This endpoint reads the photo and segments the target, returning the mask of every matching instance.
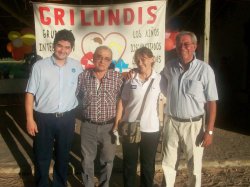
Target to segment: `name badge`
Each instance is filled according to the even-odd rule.
[[[131,88],[132,89],[136,89],[137,87],[137,85],[131,85],[130,89]]]

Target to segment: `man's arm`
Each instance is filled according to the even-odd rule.
[[[161,93],[166,97],[167,97],[167,93],[168,81],[166,77],[163,72],[163,71],[160,73],[161,77],[160,84]]]
[[[212,143],[213,135],[211,135],[207,132],[215,130],[214,129],[214,125],[216,117],[216,109],[217,111],[216,101],[208,101],[207,104],[207,119],[206,130],[205,132],[202,146],[205,147],[209,146]]]
[[[33,108],[34,98],[33,94],[29,93],[26,93],[25,98],[25,104],[26,118],[27,122],[26,123],[26,127],[28,134],[32,135],[30,136],[35,136],[36,133],[38,133],[38,131],[36,123],[34,120],[33,113]]]

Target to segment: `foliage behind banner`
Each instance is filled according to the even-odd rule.
[[[72,31],[76,39],[74,51],[72,52],[71,57],[79,60],[86,67],[92,67],[92,58],[94,50],[101,45],[107,45],[113,50],[113,62],[117,71],[124,72],[134,67],[133,60],[133,55],[136,49],[142,46],[146,46],[152,50],[155,56],[156,61],[155,66],[156,71],[160,72],[164,65],[165,51],[165,25],[166,1],[143,1],[145,2],[140,2],[110,5],[92,6],[38,3],[33,3],[35,21],[36,43],[37,54],[43,57],[49,57],[53,52],[53,41],[56,31],[63,29],[67,29]]]

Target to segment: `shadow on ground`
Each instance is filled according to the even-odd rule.
[[[11,155],[4,155],[4,157],[13,157],[17,164],[19,169],[20,169],[19,176],[22,180],[24,186],[35,186],[33,179],[33,160],[32,141],[32,137],[26,133],[26,124],[24,104],[24,95],[15,95],[5,94],[1,95],[0,102],[0,125],[1,135],[5,144],[7,145],[7,149],[9,149]],[[76,127],[75,134],[70,155],[69,172],[70,176],[68,181],[71,186],[82,186],[80,174],[81,172],[81,155],[80,146],[79,123]],[[114,167],[113,171],[116,173],[116,177],[112,177],[110,184],[114,187],[118,186],[122,186],[121,181],[122,183],[122,159],[116,156],[114,162]],[[96,171],[98,171],[98,163],[96,166]],[[98,176],[98,173],[95,174]]]
[[[0,125],[1,135],[11,154],[16,161],[20,169],[20,173],[19,177],[22,179],[24,186],[34,186],[33,176],[32,175],[33,167],[32,138],[27,135],[25,128],[26,122],[25,118],[24,103],[24,95],[7,95],[1,95],[0,102]],[[247,135],[250,135],[249,130],[248,123],[250,120],[250,110],[248,105],[243,103],[236,103],[232,102],[224,103],[218,102],[218,112],[216,124],[216,127],[227,130],[236,132]],[[81,163],[80,140],[79,129],[76,129],[75,137],[73,141],[72,150],[70,156],[69,173],[74,175],[70,175],[68,181],[71,186],[82,186],[80,174],[81,170]],[[122,161],[121,157],[116,156],[114,163],[114,171],[111,179],[110,186],[113,187],[118,187],[122,186]],[[138,177],[139,180],[139,174]]]

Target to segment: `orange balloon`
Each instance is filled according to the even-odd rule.
[[[172,39],[171,38],[167,38],[166,40],[165,38],[165,51],[169,51],[173,49],[174,49],[174,43]]]
[[[13,46],[11,42],[9,42],[6,47],[7,51],[11,53],[13,49]]]

